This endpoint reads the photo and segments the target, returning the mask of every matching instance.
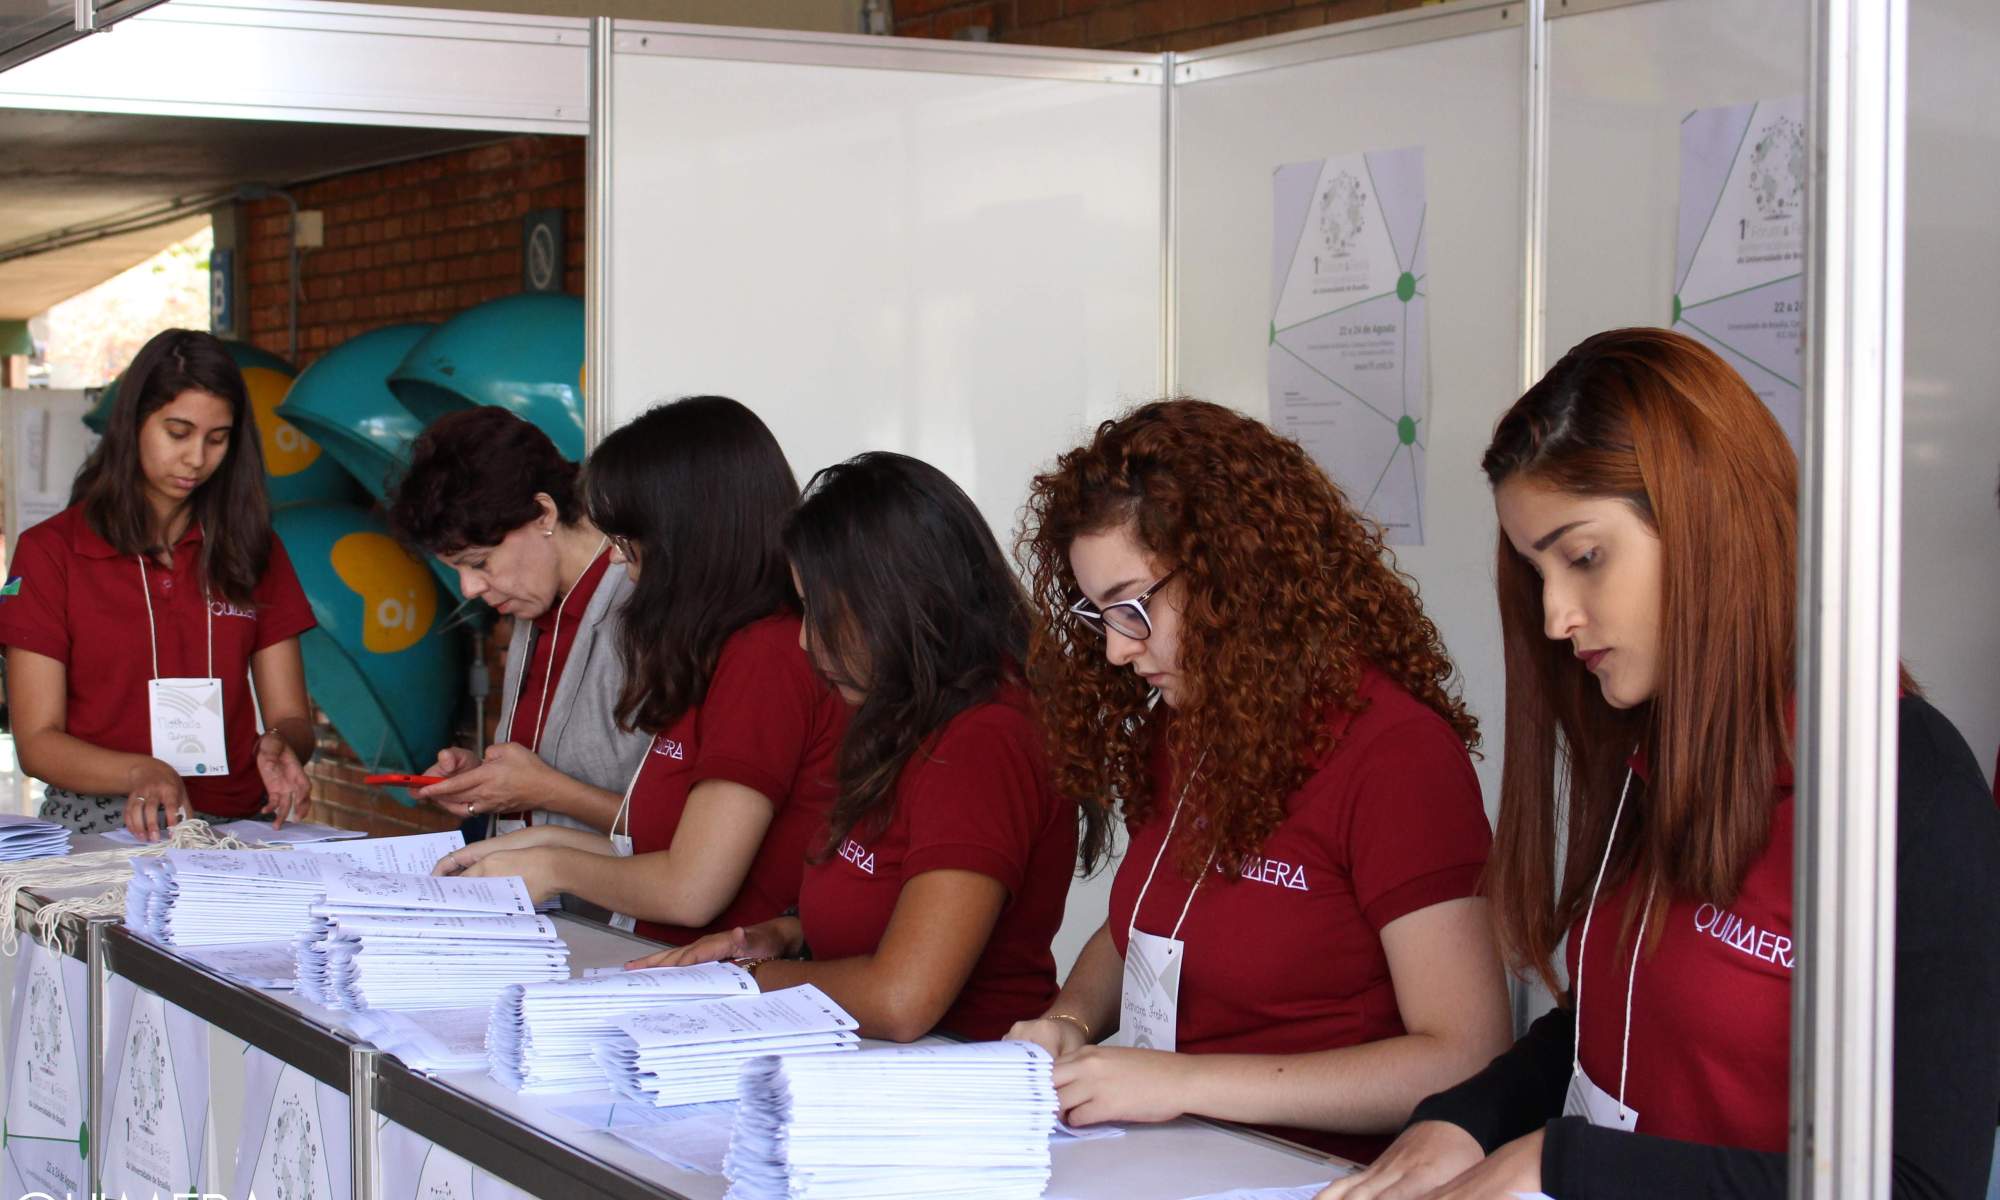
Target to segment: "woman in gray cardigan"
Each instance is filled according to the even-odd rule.
[[[412,447],[412,463],[393,493],[388,518],[401,539],[457,570],[461,591],[514,620],[505,666],[499,734],[482,759],[461,748],[445,748],[429,771],[447,781],[414,792],[460,818],[489,816],[494,834],[538,822],[607,831],[617,811],[623,788],[647,749],[649,734],[621,730],[613,714],[625,682],[616,637],[631,582],[611,565],[608,542],[586,517],[574,490],[578,471],[539,429],[504,409],[481,407],[444,416],[429,427]]]

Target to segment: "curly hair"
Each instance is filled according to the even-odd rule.
[[[1327,716],[1364,707],[1356,698],[1365,665],[1372,664],[1444,718],[1470,750],[1479,744],[1478,726],[1458,695],[1453,666],[1410,581],[1386,558],[1380,531],[1354,512],[1336,485],[1299,445],[1238,411],[1181,397],[1149,403],[1099,427],[1088,444],[1068,452],[1031,484],[1020,545],[1039,616],[1031,641],[1028,674],[1042,709],[1056,784],[1066,794],[1103,804],[1121,802],[1128,824],[1142,824],[1155,809],[1146,767],[1162,722],[1147,720],[1148,687],[1130,671],[1108,663],[1101,636],[1081,628],[1067,611],[1078,590],[1067,553],[1075,537],[1129,525],[1140,546],[1176,572],[1181,587],[1180,692],[1165,749],[1177,763],[1203,756],[1185,795],[1193,836],[1182,846],[1180,867],[1192,878],[1211,857],[1233,879],[1284,819],[1287,801],[1334,746]]]

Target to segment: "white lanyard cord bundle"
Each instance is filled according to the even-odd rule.
[[[1612,821],[1605,852],[1593,886],[1590,904],[1586,909],[1581,938],[1578,945],[1578,959],[1575,983],[1575,1014],[1573,1048],[1573,1073],[1580,1073],[1581,1010],[1583,989],[1584,963],[1591,923],[1634,772],[1629,768]],[[1619,1082],[1617,1097],[1622,1116],[1625,1111],[1624,1101],[1629,1060],[1629,1042],[1632,1022],[1631,1015],[1637,964],[1644,941],[1654,888],[1649,884],[1646,903],[1633,947],[1627,989]]]
[[[150,592],[143,556],[137,556],[141,577],[142,593],[148,618],[149,638],[152,656],[152,672],[154,680],[161,678],[158,658],[156,624],[150,600]],[[213,613],[205,585],[203,591],[203,606],[207,630],[207,678],[215,678],[213,663]]]
[[[544,722],[557,655],[561,621],[568,602],[581,582],[583,575],[587,575],[608,542],[608,536],[603,536],[576,582],[571,585],[558,605],[554,623],[550,636],[550,648],[545,676],[540,695],[530,749],[539,755],[539,744],[544,732]]]
[[[1136,925],[1136,919],[1165,850],[1171,842],[1174,829],[1191,785],[1205,758],[1205,750],[1189,774],[1178,798],[1166,832],[1135,902],[1128,928],[1128,937]],[[1212,849],[1200,873],[1196,878],[1168,940],[1176,940],[1201,883],[1213,865],[1214,853]]]

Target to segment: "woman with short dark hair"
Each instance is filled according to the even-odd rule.
[[[149,840],[189,815],[231,818],[267,811],[279,822],[306,814],[310,792],[302,768],[315,743],[297,637],[315,624],[283,546],[271,528],[262,457],[247,388],[225,345],[207,333],[167,329],[147,342],[126,371],[103,438],[76,479],[69,508],[21,535],[0,604],[0,644],[5,644],[14,736],[24,771],[49,785],[43,815],[86,834],[122,827]]]
[[[619,806],[620,792],[647,750],[649,734],[621,727],[616,716],[627,675],[616,646],[632,585],[622,572],[611,572],[610,541],[588,520],[576,491],[578,470],[539,428],[502,408],[478,407],[440,417],[412,445],[412,462],[392,491],[388,518],[398,537],[456,569],[461,592],[515,620],[506,655],[498,737],[481,760],[464,748],[445,748],[427,772],[447,780],[414,792],[460,818],[487,816],[491,832],[505,832],[536,821],[606,832]]]

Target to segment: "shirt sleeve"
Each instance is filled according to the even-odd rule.
[[[254,590],[253,600],[257,615],[257,634],[254,650],[259,651],[290,638],[297,637],[317,624],[282,541],[275,532],[271,536],[269,561]]]
[[[1491,834],[1468,753],[1449,726],[1441,720],[1415,716],[1381,731],[1356,750],[1345,836],[1346,860],[1363,914],[1376,931],[1400,917],[1438,903],[1474,896],[1491,844]]]
[[[1575,1025],[1573,1009],[1558,1006],[1534,1022],[1524,1036],[1470,1080],[1423,1100],[1415,1109],[1410,1124],[1434,1120],[1456,1125],[1472,1135],[1486,1154],[1538,1128],[1562,1111],[1571,1063]]]
[[[725,644],[698,714],[692,786],[708,780],[724,780],[750,788],[781,808],[793,791],[814,734],[814,718],[825,689],[813,673],[801,650],[763,628],[732,636]]]
[[[1042,765],[1038,732],[1027,717],[995,704],[960,728],[951,728],[919,766],[911,785],[898,801],[907,806],[911,842],[903,863],[905,879],[933,870],[963,868],[998,880],[1013,896],[1021,891],[1037,836],[1049,820],[1054,797]]]
[[[42,526],[25,532],[18,541],[7,574],[14,594],[0,599],[0,645],[24,649],[69,665],[72,643],[67,614],[67,563],[60,533]]]
[[[1892,1128],[1891,1195],[1899,1200],[1925,1200],[1984,1195],[1988,1181],[2000,1084],[2000,944],[1991,934],[2000,924],[2000,897],[1991,867],[2000,857],[2000,824],[1972,753],[1946,719],[1921,699],[1905,699],[1901,707]],[[1729,1200],[1780,1200],[1786,1193],[1786,1156],[1602,1130],[1574,1117],[1548,1122],[1542,1156],[1543,1190],[1564,1200],[1673,1195]]]

